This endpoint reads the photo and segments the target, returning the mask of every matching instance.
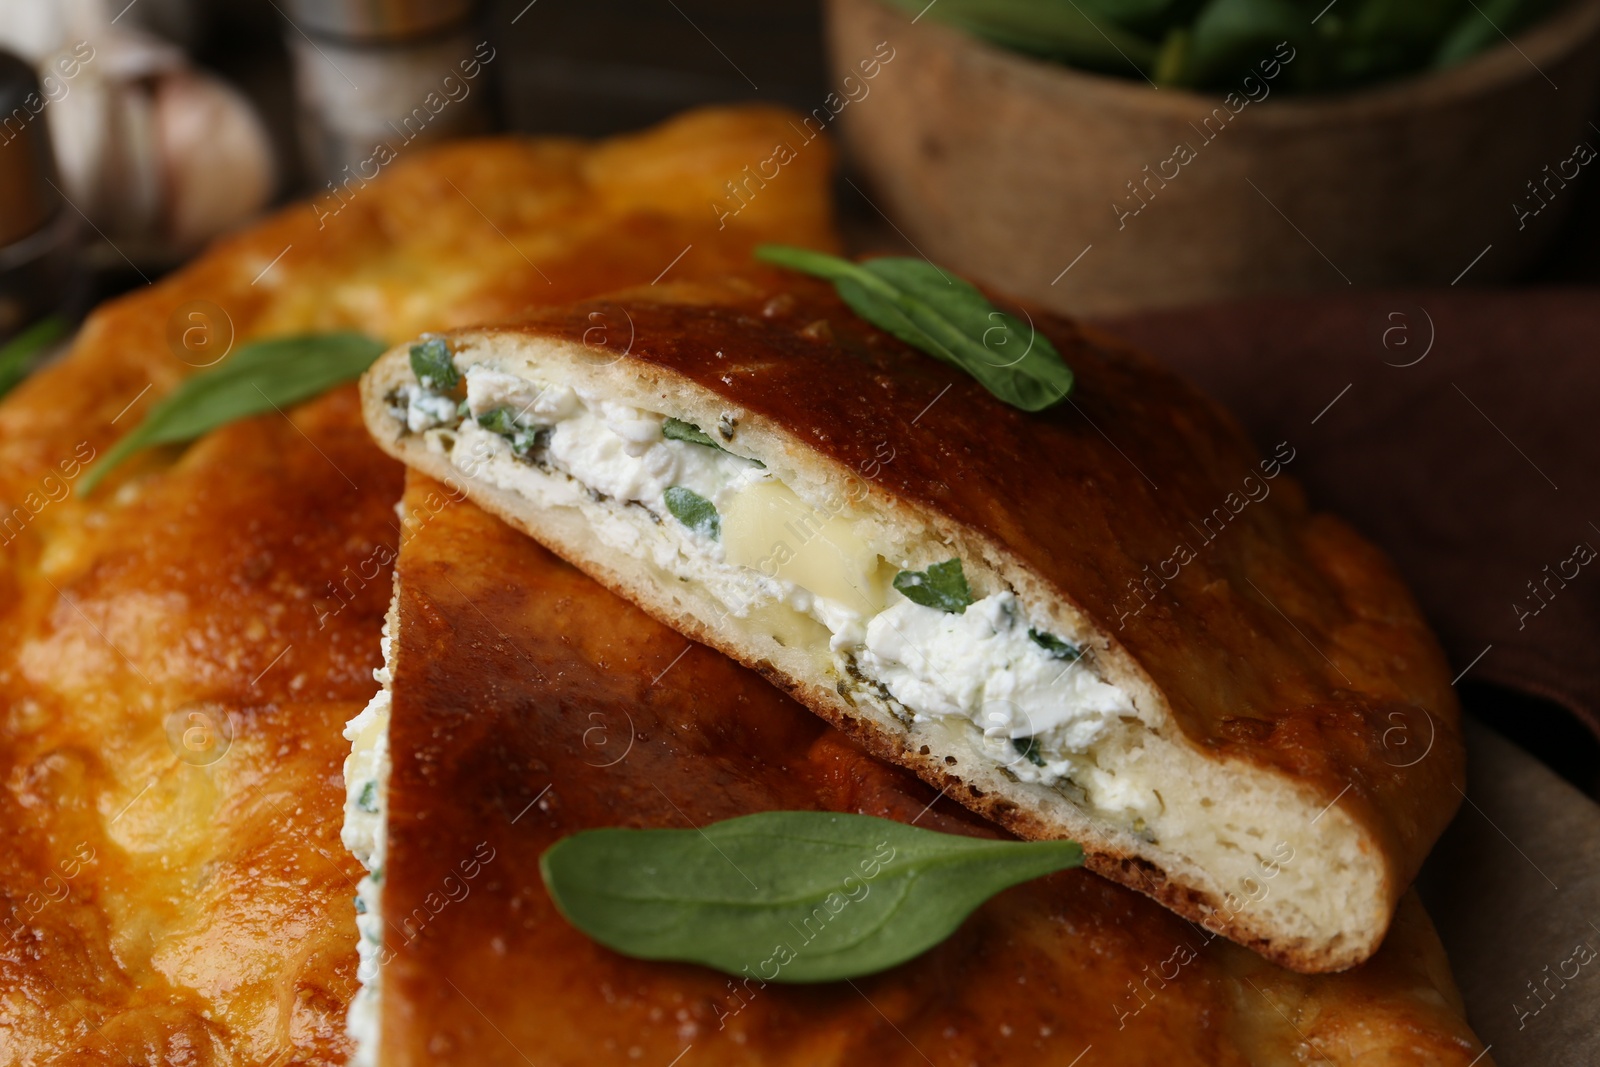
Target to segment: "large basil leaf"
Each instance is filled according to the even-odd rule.
[[[1018,842],[944,834],[870,816],[810,811],[778,811],[736,818],[694,830],[601,829],[581,832],[555,843],[540,859],[543,880],[558,908],[580,931],[616,951],[639,958],[700,963],[734,974],[781,982],[821,982],[867,975],[908,960],[948,937],[975,908],[1002,889],[1082,863],[1082,848],[1070,841]]]
[[[282,408],[316,396],[340,384],[358,378],[384,350],[384,343],[354,331],[275,338],[242,346],[218,366],[188,378],[151,410],[142,423],[108,450],[78,484],[77,492],[87,494],[128,455],[153,445],[189,441],[234,420]]]
[[[806,249],[779,245],[760,245],[755,254],[761,261],[829,279],[847,305],[868,321],[913,346],[970,374],[1002,401],[1031,413],[1059,403],[1073,389],[1073,375],[1049,340],[1013,316],[998,309],[971,284],[918,258],[883,257],[859,263]]]

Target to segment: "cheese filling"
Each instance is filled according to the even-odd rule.
[[[388,733],[389,729],[392,637],[386,623],[381,641],[385,665],[373,672],[381,687],[363,710],[346,725],[343,735],[353,745],[343,767],[347,794],[341,840],[368,872],[358,884],[355,903],[358,934],[358,988],[347,1013],[347,1031],[357,1045],[351,1067],[372,1067],[376,1063],[379,1029],[380,967],[383,934],[382,887],[386,847],[387,789],[390,766]]]
[[[895,576],[912,568],[904,553],[873,543],[844,510],[808,503],[756,461],[724,450],[732,431],[700,428],[559,384],[543,384],[478,363],[465,370],[466,400],[461,404],[414,384],[390,394],[391,412],[468,476],[547,505],[579,507],[607,546],[648,562],[660,573],[703,588],[738,624],[767,633],[781,643],[831,656],[834,673],[853,698],[878,700],[905,723],[935,723],[966,734],[968,742],[1020,781],[1079,790],[1092,805],[1139,829],[1162,805],[1153,789],[1114,774],[1094,758],[1100,745],[1128,745],[1139,716],[1126,692],[1099,677],[1078,635],[1045,633],[1010,589],[993,590],[952,611],[915,601],[896,589]]]

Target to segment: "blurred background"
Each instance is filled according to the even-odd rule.
[[[1065,266],[1083,246],[1116,231],[1129,268],[1142,275],[1154,248],[1217,243],[1193,217],[1219,213],[1202,167],[1174,178],[1173,125],[1199,155],[1234,154],[1205,168],[1218,177],[1253,165],[1282,170],[1259,155],[1309,125],[1323,147],[1280,149],[1332,189],[1372,169],[1374,161],[1337,158],[1350,145],[1326,143],[1340,115],[1273,114],[1246,78],[1271,91],[1273,108],[1315,109],[1410,93],[1390,109],[1422,117],[1370,151],[1398,155],[1408,169],[1439,156],[1459,183],[1512,152],[1524,153],[1493,201],[1462,210],[1515,227],[1517,198],[1538,211],[1539,233],[1515,250],[1507,238],[1473,268],[1473,279],[1542,282],[1600,279],[1600,211],[1591,170],[1569,158],[1583,136],[1600,149],[1590,74],[1557,89],[1544,74],[1569,59],[1594,67],[1593,19],[1564,29],[1536,61],[1493,29],[1546,21],[1590,4],[1337,1],[1311,26],[1313,4],[1140,1],[1119,5],[1154,26],[1140,37],[1111,26],[1092,3],[947,0],[932,5],[774,0],[756,6],[713,0],[486,0],[0,0],[0,44],[35,69],[35,85],[6,67],[2,115],[28,116],[4,125],[6,243],[50,218],[82,253],[75,308],[168,271],[215,234],[272,205],[325,190],[344,164],[358,162],[456,60],[485,40],[495,56],[425,133],[425,140],[497,129],[592,136],[639,128],[699,103],[752,100],[829,113],[847,93],[841,83],[888,23],[901,69],[930,81],[907,89],[925,103],[890,98],[891,85],[860,80],[881,102],[838,117],[851,149],[838,181],[841,222],[858,248],[937,246],[926,251],[1036,299],[1073,292],[1070,275],[1044,294],[986,266],[997,253],[938,235],[966,185],[1030,167],[1048,184],[1019,190],[1015,209],[1047,248],[1019,250],[1011,219],[985,220],[1009,263],[1021,258]],[[1287,228],[1271,237],[1311,259],[1322,273],[1294,286],[1450,281],[1425,262],[1395,262],[1363,271],[1359,252],[1335,253],[1340,231],[1393,224],[1349,217],[1329,189],[1277,190],[1260,181],[1260,193],[1323,250],[1308,249]],[[1436,58],[1406,53],[1464,36],[1450,8],[1478,19],[1481,39],[1453,45],[1470,66],[1493,58],[1487,86],[1452,89],[1484,127],[1466,132],[1429,128]],[[941,79],[978,114],[995,142],[965,156],[1020,155],[993,161],[993,172],[937,173],[939,147],[921,123],[953,124],[933,93]],[[1221,7],[1221,18],[1262,22],[1186,75],[1172,56],[1204,36],[1204,16]],[[1277,42],[1335,25],[1346,7],[1345,37],[1365,37],[1313,57],[1302,39],[1275,80],[1256,68]],[[984,96],[1034,102],[1062,126],[1015,137]],[[1146,284],[1064,299],[1067,311],[1136,310]],[[1505,67],[1562,108],[1568,120],[1545,129],[1546,101],[1506,111]],[[54,188],[20,197],[34,169],[42,127],[55,148]],[[1219,121],[1192,123],[1231,91],[1250,105],[1218,136]],[[1094,218],[1081,240],[1068,219],[1040,227],[1041,198]],[[1261,278],[1233,273],[1193,300],[1261,290]],[[1063,79],[1043,87],[1026,81],[1043,66],[1024,54],[1042,55]],[[1487,240],[1450,249],[1450,266],[1463,267]],[[1382,121],[1370,107],[1344,124],[1367,130]],[[1095,191],[1091,208],[1061,190],[1064,182]],[[1061,24],[1060,11],[1088,11],[1089,28]],[[1372,10],[1398,24],[1349,29]],[[15,333],[26,313],[0,314],[0,334]],[[1160,196],[1175,206],[1121,217]],[[1535,185],[1565,162],[1576,177]],[[1199,85],[1192,115],[1171,113]],[[891,178],[909,169],[921,173],[921,187]],[[1018,57],[1014,70],[989,61],[1002,52]],[[35,118],[24,100],[31,91],[45,102]],[[1281,277],[1295,265],[1267,264],[1261,272]],[[896,129],[921,143],[888,146]],[[964,49],[957,36],[1002,45]],[[1535,145],[1512,144],[1537,125]],[[929,9],[913,28],[906,14]]]

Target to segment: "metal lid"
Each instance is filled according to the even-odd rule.
[[[359,40],[391,40],[411,38],[458,24],[472,15],[477,6],[477,0],[289,0],[288,16],[297,28],[308,34]]]
[[[0,247],[7,246],[35,232],[51,220],[60,208],[60,195],[51,184],[57,176],[45,113],[48,105],[31,64],[0,49]]]

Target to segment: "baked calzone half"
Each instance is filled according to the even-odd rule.
[[[1225,411],[1153,361],[1063,319],[1033,317],[1077,376],[1068,401],[1032,415],[1001,402],[974,379],[866,323],[821,282],[764,268],[714,283],[647,288],[539,314],[515,325],[418,338],[385,354],[362,381],[365,419],[380,447],[470,496],[675,628],[761,671],[861,744],[1020,835],[1080,840],[1094,869],[1283,964],[1309,973],[1347,968],[1373,954],[1426,851],[1454,812],[1465,770],[1456,705],[1444,657],[1409,594],[1382,554],[1336,518],[1311,512],[1290,476],[1297,442],[1279,442],[1263,458]]]

